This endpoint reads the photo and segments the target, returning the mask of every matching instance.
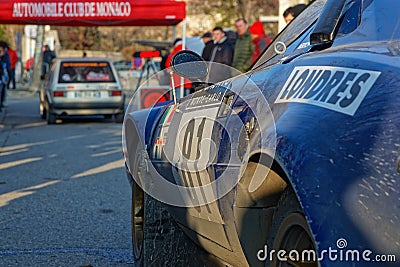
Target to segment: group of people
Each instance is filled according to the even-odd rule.
[[[8,106],[7,101],[7,91],[10,89],[16,89],[16,80],[15,73],[16,65],[19,59],[18,55],[16,51],[10,47],[8,43],[4,41],[0,41],[0,112],[4,108]],[[44,45],[43,50],[43,60],[41,77],[43,79],[45,75],[48,71],[51,65],[52,60],[56,57],[54,51],[50,50],[49,45]],[[28,60],[25,67],[28,71],[33,68],[33,58]]]
[[[202,58],[210,63],[208,81],[213,83],[227,79],[239,73],[246,72],[271,42],[265,32],[263,23],[260,21],[255,21],[250,27],[245,18],[240,18],[235,21],[236,32],[233,37],[228,35],[221,26],[216,26],[211,32],[207,32],[202,35],[202,39],[205,46],[202,52]],[[287,8],[283,14],[286,24],[292,20],[306,8],[306,4],[300,4]],[[182,49],[181,39],[175,39],[173,51],[169,55],[166,62],[168,64],[173,55]]]
[[[235,21],[236,33],[236,38],[229,38],[223,28],[219,26],[213,28],[212,32],[206,32],[202,37],[205,46],[203,50],[202,56],[206,61],[223,64],[241,72],[246,72],[255,61],[261,53],[271,42],[265,33],[263,25],[261,21],[254,22],[250,27],[244,18],[240,18]],[[228,71],[228,68],[223,69],[217,65],[213,65],[214,71],[210,73],[215,76],[216,74],[216,80],[222,80],[230,77],[232,73]]]
[[[42,61],[41,76],[41,80],[43,80],[50,69],[52,62],[56,57],[56,55],[54,51],[50,49],[49,45],[45,44],[43,47],[42,51],[43,55]],[[24,82],[30,83],[31,81],[33,68],[34,68],[34,57],[27,59],[25,63],[25,71],[22,78]],[[86,52],[83,52],[83,57],[86,57]]]
[[[247,71],[252,64],[253,64],[263,51],[271,42],[265,33],[263,25],[261,21],[255,21],[249,28],[247,21],[243,18],[235,20],[235,26],[237,31],[234,45],[232,43],[222,28],[218,26],[213,29],[212,32],[206,32],[202,37],[205,47],[203,51],[202,56],[206,61],[215,62],[231,66],[241,72]],[[306,8],[306,4],[299,4],[288,8],[284,11],[283,16],[287,24],[290,22]]]
[[[15,76],[15,72],[16,64],[18,61],[18,57],[17,52],[10,47],[6,42],[0,40],[0,111],[5,107],[7,107],[7,89],[15,89],[16,87]],[[10,86],[12,83],[12,88]]]

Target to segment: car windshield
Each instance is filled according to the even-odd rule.
[[[115,82],[115,78],[113,74],[112,70],[108,62],[99,62],[91,61],[93,62],[81,61],[65,61],[61,63],[60,72],[58,80],[59,83],[85,83],[108,82]]]
[[[274,47],[277,42],[283,42],[287,47],[291,45],[296,39],[312,25],[314,24],[321,12],[327,0],[316,0],[311,4],[290,23],[282,30],[254,65],[254,69],[268,61],[277,55]]]

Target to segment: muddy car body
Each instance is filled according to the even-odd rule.
[[[233,266],[284,266],[290,262],[297,266],[305,262],[296,258],[272,256],[266,251],[314,250],[321,260],[307,262],[313,266],[368,266],[377,264],[377,256],[386,255],[386,266],[400,256],[399,214],[399,177],[400,117],[398,101],[400,94],[400,20],[398,13],[400,2],[385,0],[320,1],[316,0],[280,33],[247,74],[206,88],[180,100],[126,115],[124,133],[127,173],[133,189],[132,207],[134,254],[138,265],[156,265],[174,262],[179,265],[195,264],[197,259],[203,259],[203,251],[216,257],[210,265],[220,263]],[[178,181],[187,186],[199,185],[205,176],[208,182],[215,181],[224,173],[234,153],[246,166],[233,166],[240,175],[231,177],[236,183],[231,190],[216,200],[199,206],[165,204],[150,197],[156,191],[146,192],[146,186],[158,171],[167,180]],[[212,159],[202,172],[191,171],[189,175],[178,170],[183,157],[169,156],[163,151],[173,147],[184,155],[197,150],[202,137],[212,140],[217,151]],[[253,90],[255,84],[270,108],[265,108]],[[232,118],[240,118],[243,127],[235,128]],[[192,240],[184,243],[179,228]],[[331,259],[328,253],[336,249],[336,259]],[[213,123],[203,120],[204,114],[213,118]],[[231,130],[237,138],[229,139],[227,133]],[[261,176],[261,182],[253,186],[253,180]],[[191,198],[204,198],[201,192]],[[138,184],[145,188],[144,194]]]

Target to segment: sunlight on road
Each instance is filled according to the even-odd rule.
[[[14,167],[20,165],[32,162],[38,161],[43,159],[42,157],[39,157],[35,158],[31,158],[15,161],[4,163],[0,164],[0,170]]]
[[[43,145],[51,143],[56,141],[45,141],[43,142],[29,143],[16,145],[10,146],[5,146],[0,148],[0,156],[3,152],[7,152],[15,150],[27,148],[29,147]]]
[[[55,180],[48,182],[42,184],[17,190],[7,193],[0,195],[0,207],[7,205],[10,201],[35,193],[35,190],[43,188],[57,183],[62,180]],[[124,158],[116,161],[105,164],[99,167],[94,168],[75,175],[70,178],[81,178],[86,176],[93,175],[103,172],[110,171],[110,170],[120,168],[124,166]],[[9,163],[0,164],[0,170],[2,169],[9,168],[30,162],[42,160],[44,158],[29,158],[31,159],[26,159],[18,161],[9,162]]]
[[[2,207],[6,205],[11,201],[19,198],[22,197],[33,194],[37,188],[38,189],[60,182],[60,180],[53,180],[55,181],[50,181],[45,183],[30,187],[14,191],[0,195],[0,207]]]
[[[0,152],[0,156],[6,156],[15,154],[29,151],[29,149],[18,149],[20,150],[15,150],[7,152]]]
[[[115,154],[122,154],[121,149],[122,148],[117,147],[119,148],[114,149],[110,149],[110,151],[103,152],[91,155],[93,156],[91,157],[101,157],[110,155]]]
[[[108,163],[99,167],[94,168],[72,176],[72,178],[78,178],[91,175],[97,174],[99,173],[108,171],[112,169],[120,168],[124,166],[124,159],[121,159],[116,161]]]
[[[38,122],[27,124],[19,125],[15,126],[15,129],[22,129],[26,128],[35,127],[47,125],[47,122],[43,121],[44,122]]]

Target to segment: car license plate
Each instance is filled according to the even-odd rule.
[[[74,92],[74,97],[77,98],[101,98],[101,92],[97,91],[81,91],[79,92]]]

